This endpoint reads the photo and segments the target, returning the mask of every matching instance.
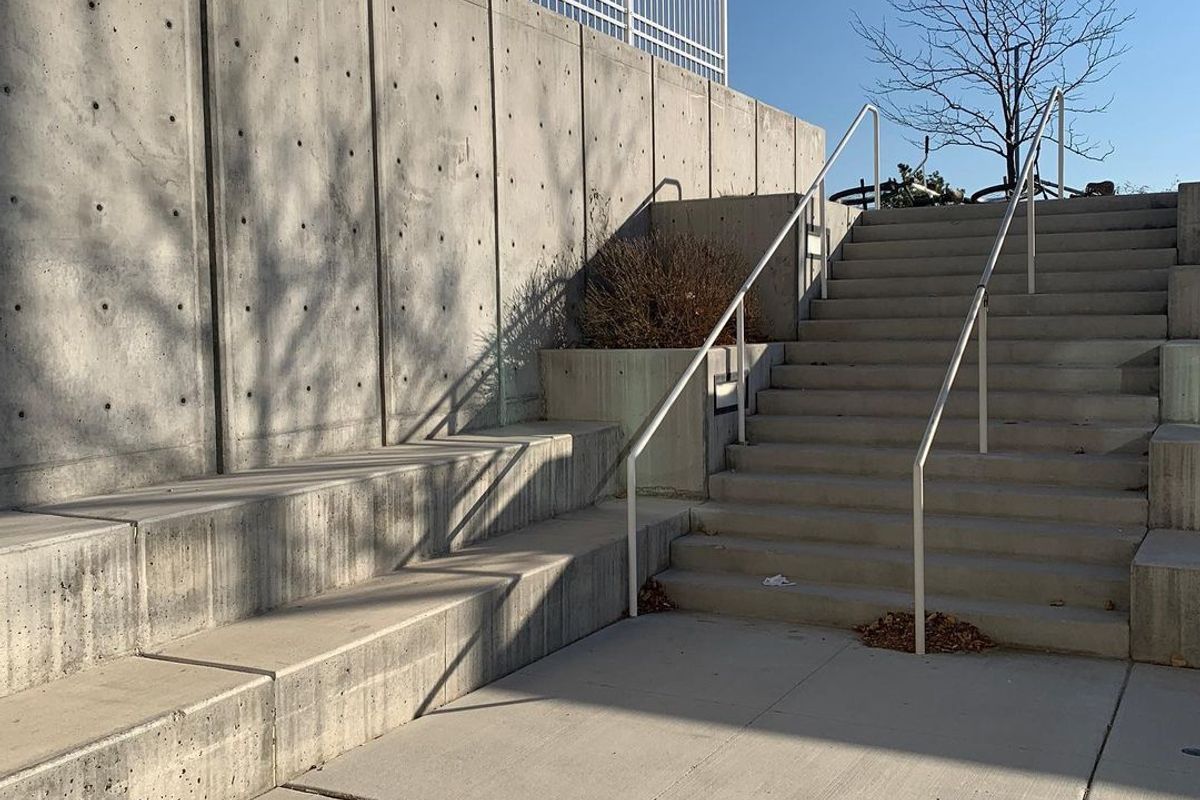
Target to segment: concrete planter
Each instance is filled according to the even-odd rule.
[[[547,419],[604,420],[621,425],[625,449],[641,430],[695,355],[695,349],[654,349],[620,350],[567,349],[541,351],[540,360]],[[737,438],[736,405],[722,411],[717,408],[717,384],[733,378],[736,371],[736,350],[732,347],[719,347],[710,352],[707,367],[698,370],[638,462],[639,493],[707,496],[708,476],[725,468],[725,447]],[[755,411],[755,392],[769,385],[771,365],[783,362],[783,344],[753,344],[746,346],[749,365],[749,412]],[[625,475],[623,460],[616,478],[623,489]]]

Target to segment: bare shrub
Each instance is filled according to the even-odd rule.
[[[589,267],[580,316],[583,343],[586,347],[609,349],[657,348],[688,348],[701,346],[751,270],[746,261],[728,245],[688,235],[656,233],[646,237],[610,241],[598,253]],[[754,294],[749,294],[745,304],[747,340],[759,339],[759,307]],[[731,344],[735,341],[735,318],[731,318],[716,343]]]

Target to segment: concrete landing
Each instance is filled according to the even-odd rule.
[[[1200,673],[1082,658],[995,652],[984,655],[917,657],[862,647],[850,633],[812,627],[675,613],[626,620],[299,777],[265,800],[321,797],[390,800],[414,798],[688,798],[908,798],[963,797],[1082,798],[1089,789],[1096,800],[1193,798],[1200,786],[1200,759],[1181,753],[1184,747],[1200,747]]]

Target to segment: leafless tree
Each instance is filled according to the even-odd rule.
[[[1020,167],[1017,153],[1033,136],[1041,108],[1055,84],[1064,88],[1069,120],[1107,110],[1112,98],[1099,102],[1087,99],[1088,90],[1108,77],[1128,48],[1116,40],[1134,15],[1119,13],[1115,0],[888,0],[894,19],[868,23],[855,12],[852,25],[869,46],[872,62],[886,67],[887,75],[868,88],[873,100],[890,121],[930,136],[932,150],[961,145],[978,148],[1005,158],[1007,181],[1013,182]],[[1114,149],[1077,132],[1069,122],[1065,133],[1051,128],[1048,135],[1054,141],[1065,134],[1065,147],[1084,158],[1102,162]]]

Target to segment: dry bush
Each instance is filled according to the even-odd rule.
[[[688,235],[655,234],[645,237],[611,241],[600,250],[589,267],[580,317],[583,342],[586,347],[609,349],[660,348],[689,348],[701,345],[748,275],[751,267],[731,246]],[[745,300],[747,341],[759,339],[759,306],[752,293]],[[735,342],[735,320],[733,316],[716,343],[729,345]]]

